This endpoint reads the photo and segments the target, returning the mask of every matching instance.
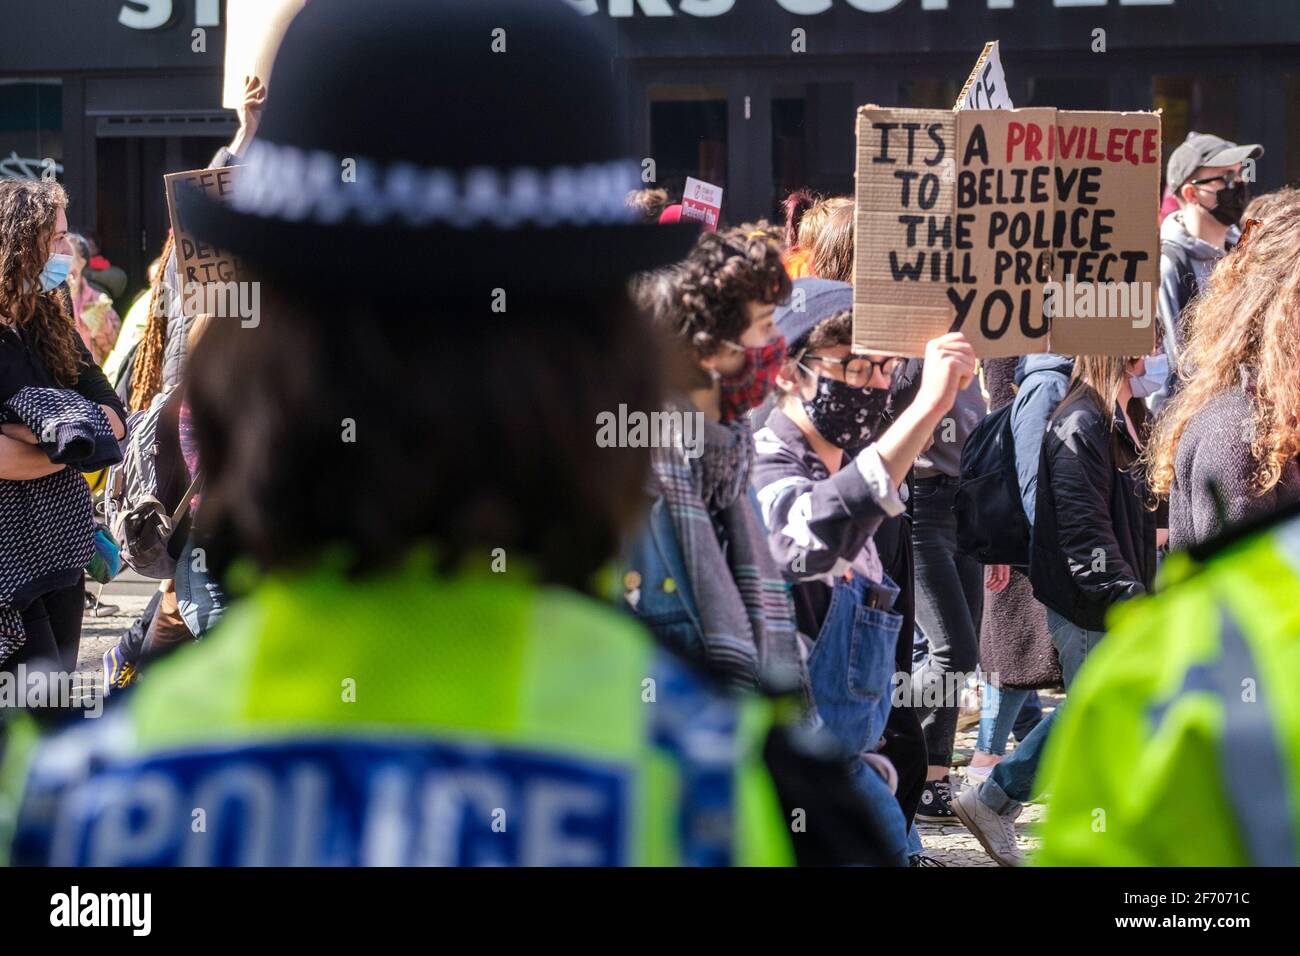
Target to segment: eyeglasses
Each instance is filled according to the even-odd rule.
[[[1229,170],[1223,174],[1199,179],[1192,179],[1187,181],[1194,185],[1202,185],[1217,181],[1222,181],[1226,187],[1230,187],[1239,181],[1246,181],[1241,173]]]
[[[800,358],[800,362],[813,361],[840,366],[845,383],[858,387],[864,387],[871,381],[877,368],[885,377],[891,377],[901,360],[897,355],[878,360],[864,356],[856,355],[840,358],[806,354]]]

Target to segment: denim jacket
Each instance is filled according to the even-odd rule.
[[[620,563],[620,598],[625,608],[635,614],[660,644],[690,659],[700,660],[704,653],[703,634],[695,598],[692,592],[685,563],[667,506],[661,498],[654,502],[642,531],[625,548]]]

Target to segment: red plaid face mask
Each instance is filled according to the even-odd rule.
[[[786,341],[780,336],[763,346],[744,348],[745,364],[736,374],[720,376],[720,396],[721,421],[725,423],[739,418],[762,403],[774,386],[777,375],[786,357]]]

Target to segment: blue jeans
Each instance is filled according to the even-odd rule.
[[[995,766],[988,779],[978,790],[979,798],[998,814],[1011,813],[1032,795],[1033,782],[1052,723],[1060,707],[1040,722],[1014,752]],[[1105,634],[1078,627],[1048,608],[1047,618],[1053,644],[1058,652],[1066,688],[1070,685],[1086,657]]]
[[[981,695],[982,703],[978,735],[975,750],[1000,757],[1005,754],[1007,740],[1014,731],[1018,740],[1023,741],[1034,726],[1043,719],[1041,708],[1035,691],[1010,688],[1001,688],[981,679]]]
[[[201,638],[218,623],[226,607],[226,599],[223,591],[207,569],[195,570],[195,542],[192,534],[187,541],[178,560],[175,577],[177,608],[186,625],[195,638]]]
[[[910,843],[908,830],[902,810],[897,798],[877,772],[863,760],[858,759],[852,773],[853,785],[868,807],[867,821],[873,836],[874,846],[877,852],[876,863],[882,866],[908,866],[910,851]]]
[[[908,865],[907,824],[898,800],[878,774],[860,755],[873,749],[882,736],[890,711],[896,646],[903,617],[892,610],[900,589],[887,577],[878,585],[858,576],[835,584],[829,608],[807,663],[813,698],[821,724],[821,732],[832,738],[841,754],[852,763],[852,782],[866,804],[866,816],[881,865]]]
[[[879,585],[857,576],[850,581],[838,581],[834,587],[831,603],[807,663],[813,699],[825,732],[832,736],[847,759],[872,750],[883,734],[891,706],[892,679],[895,668],[895,653],[902,617],[891,609],[900,590],[888,577]]]

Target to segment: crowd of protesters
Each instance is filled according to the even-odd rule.
[[[228,209],[188,196],[199,230],[254,262],[267,292],[259,328],[187,313],[172,239],[150,268],[149,287],[119,321],[86,239],[68,233],[64,190],[54,183],[0,182],[0,674],[34,662],[76,669],[97,474],[130,449],[126,419],[158,413],[184,462],[183,524],[170,543],[175,570],[104,660],[105,688],[121,696],[116,722],[53,757],[30,741],[11,797],[16,862],[205,862],[844,863],[932,865],[918,823],[964,823],[999,864],[1023,861],[1016,818],[1049,778],[1043,754],[1085,752],[1105,721],[1072,717],[1073,699],[1045,714],[1037,691],[1073,688],[1125,602],[1157,591],[1159,563],[1300,499],[1300,190],[1286,189],[1249,201],[1246,168],[1263,150],[1194,132],[1167,160],[1171,212],[1163,222],[1158,334],[1149,355],[1034,355],[981,362],[962,333],[940,335],[913,358],[853,349],[855,200],[798,190],[783,202],[784,222],[700,227],[666,189],[620,190],[598,215],[542,218],[523,234],[493,225],[449,230],[374,209],[345,223],[314,220],[309,196],[280,217],[268,150],[321,149],[441,170],[599,162],[619,153],[592,143],[590,117],[570,119],[544,79],[556,54],[521,55],[508,79],[465,46],[436,70],[481,79],[480,96],[516,129],[511,142],[474,135],[479,107],[445,97],[416,54],[424,32],[475,35],[506,15],[559,45],[574,72],[602,70],[600,45],[517,2],[485,15],[472,4],[393,3],[364,44],[347,40],[359,14],[344,0],[317,0],[293,24],[277,61],[275,94],[249,79],[238,137],[212,166],[246,164],[247,198]],[[202,768],[278,767],[275,746],[320,768],[328,800],[353,801],[385,772],[386,805],[348,804],[356,815],[417,813],[381,733],[402,727],[411,773],[459,767],[454,839],[411,846],[336,829],[289,842],[297,805],[268,807],[267,836],[208,841],[179,824],[147,847],[111,840],[92,812],[55,843],[61,803],[85,796],[122,727],[130,727],[131,773],[169,773],[158,754],[191,751]],[[990,415],[1007,409],[1017,494],[1032,540],[1025,564],[983,564],[958,546],[956,502],[966,441]],[[577,792],[582,836],[529,833],[493,844],[484,814],[547,773]],[[327,49],[339,58],[338,77],[370,75],[469,140],[456,147],[394,135],[375,110],[311,68]],[[61,424],[93,438],[111,432],[115,454],[74,457],[43,433],[34,391],[52,397]],[[597,443],[591,424],[616,408],[669,423],[656,442]],[[428,271],[386,271],[385,248],[449,267],[444,296],[421,302]],[[978,687],[979,733],[968,768],[954,765],[962,695]],[[474,314],[502,285],[513,299],[498,322]]]

